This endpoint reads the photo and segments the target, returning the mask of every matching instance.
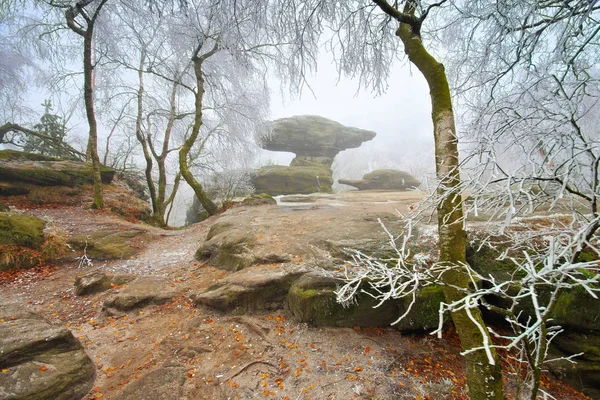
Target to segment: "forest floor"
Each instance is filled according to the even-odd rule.
[[[441,341],[425,333],[403,334],[391,328],[319,328],[296,322],[286,316],[285,311],[239,315],[227,315],[193,304],[187,296],[193,291],[207,287],[231,273],[201,264],[193,256],[203,242],[209,229],[222,216],[217,216],[182,230],[164,230],[123,220],[108,212],[94,211],[81,207],[41,207],[23,211],[49,220],[68,235],[85,234],[102,230],[140,229],[148,232],[134,244],[139,252],[131,258],[109,261],[92,261],[93,266],[80,267],[76,258],[82,252],[75,252],[56,265],[0,275],[0,289],[3,299],[39,313],[55,324],[68,327],[81,342],[97,367],[95,386],[85,399],[245,399],[258,398],[293,399],[466,399],[464,363],[459,353],[458,339],[452,328],[447,328]],[[294,249],[299,238],[308,231],[321,230],[323,235],[353,235],[352,228],[335,223],[357,215],[404,212],[420,199],[416,193],[353,193],[313,200],[309,203],[298,202],[280,206],[235,207],[224,214],[259,221],[262,227],[281,226],[283,218],[289,223],[277,231],[272,231],[265,246]],[[110,272],[165,277],[176,294],[168,303],[114,315],[103,310],[103,302],[122,289],[117,286],[105,292],[86,296],[75,296],[74,279],[92,268]],[[548,375],[543,378],[543,388],[559,399],[584,399],[588,398]],[[509,393],[514,389],[513,378],[504,381]]]

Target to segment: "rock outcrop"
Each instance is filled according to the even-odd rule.
[[[190,296],[195,303],[204,305],[218,310],[239,313],[251,311],[283,309],[289,288],[296,279],[307,271],[296,268],[274,268],[270,266],[260,266],[236,272],[218,283],[199,293]]]
[[[0,181],[32,184],[44,186],[72,186],[93,183],[93,174],[91,166],[85,163],[72,161],[67,161],[39,155],[9,150],[2,150],[0,153]],[[108,167],[102,166],[101,171],[102,183],[110,184],[115,174],[114,170]]]
[[[23,307],[9,304],[0,304],[0,370],[0,398],[16,400],[75,400],[83,398],[92,387],[95,377],[95,367],[79,342],[67,328],[51,325],[40,316],[23,310]]]
[[[407,172],[396,170],[383,169],[373,171],[364,175],[362,180],[355,180],[339,179],[338,183],[356,187],[359,190],[389,190],[400,191],[414,189],[420,185],[420,181],[419,181]]]
[[[145,230],[139,229],[130,229],[132,230],[110,231],[101,231],[95,232],[89,235],[78,235],[72,236],[69,240],[69,244],[76,250],[81,251],[85,250],[87,255],[91,258],[100,260],[119,259],[130,257],[137,253],[139,249],[136,248],[135,241],[143,239],[145,235]]]
[[[320,192],[331,193],[333,184],[332,171],[328,166],[316,163],[310,166],[270,166],[264,167],[258,170],[253,182],[257,192],[264,192],[273,195],[302,194],[308,194]]]
[[[37,217],[20,214],[4,213],[0,213],[0,245],[11,245],[27,247],[39,250],[44,240],[43,230],[45,226],[45,222]]]
[[[407,310],[410,302],[409,298],[388,301],[376,308],[378,302],[368,295],[361,295],[356,303],[346,307],[336,301],[336,296],[334,292],[342,282],[336,278],[312,273],[303,276],[292,285],[287,296],[287,307],[289,314],[297,320],[305,322],[318,326],[335,326],[342,327],[365,326],[388,326]],[[439,305],[445,299],[441,287],[427,287],[420,292],[416,302],[408,315],[394,327],[402,331],[417,331],[431,329],[438,326],[439,318]]]
[[[363,142],[371,140],[376,136],[376,132],[345,126],[337,122],[323,117],[311,115],[302,115],[274,120],[273,125],[273,133],[271,137],[263,141],[262,147],[267,150],[289,152],[296,154],[296,159],[292,162],[291,166],[303,166],[303,163],[311,163],[316,162],[331,166],[334,158],[338,153],[346,149],[359,147]]]
[[[94,270],[83,275],[76,277],[74,285],[74,291],[76,295],[81,296],[107,291],[113,287],[120,286],[129,283],[137,277],[131,275],[119,274],[117,275],[107,274],[99,270]]]
[[[363,142],[371,140],[376,136],[375,132],[347,126],[320,116],[302,115],[277,120],[273,122],[273,135],[262,142],[262,146],[265,150],[291,152],[296,155],[289,167],[279,166],[270,166],[259,169],[254,181],[257,191],[273,195],[288,194],[306,194],[318,192],[331,193],[333,181],[331,166],[336,155],[346,149],[359,147]]]
[[[593,298],[583,287],[561,291],[556,301],[549,325],[559,325],[563,331],[552,340],[549,349],[549,358],[557,360],[547,364],[547,368],[555,375],[575,388],[594,398],[600,398],[600,333],[600,300]],[[514,262],[508,257],[501,257],[504,245],[499,244],[497,248],[491,248],[487,246],[480,246],[475,240],[467,250],[467,261],[475,270],[483,275],[488,275],[498,282],[503,282],[523,278],[521,271],[516,270]],[[519,305],[519,310],[525,318],[531,317],[535,318],[536,307],[531,302],[521,301]],[[550,295],[549,289],[541,287],[537,290],[539,306],[543,307],[547,305]],[[492,301],[502,305],[507,300],[495,297]],[[574,354],[579,355],[571,359],[576,363],[569,362],[566,358]],[[516,253],[508,255],[518,258],[520,254]]]
[[[128,311],[144,307],[148,305],[160,305],[166,303],[174,297],[175,292],[170,285],[169,281],[163,278],[155,277],[140,277],[130,283],[123,289],[113,297],[105,301],[104,306],[105,309],[114,309],[120,311]]]

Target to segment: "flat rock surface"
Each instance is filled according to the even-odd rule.
[[[140,277],[128,284],[115,295],[104,303],[105,307],[123,311],[127,311],[144,307],[148,305],[160,305],[165,303],[171,299],[175,294],[170,282],[166,279],[158,277]]]

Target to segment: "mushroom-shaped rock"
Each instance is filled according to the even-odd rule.
[[[362,180],[353,180],[339,179],[338,183],[353,186],[361,190],[407,190],[416,188],[420,185],[420,181],[419,181],[407,172],[396,170],[383,169],[373,171],[364,175]]]
[[[291,166],[303,166],[312,163],[317,162],[331,166],[334,157],[340,152],[346,149],[359,147],[363,142],[371,140],[376,136],[375,132],[357,128],[345,126],[337,122],[323,117],[311,115],[301,115],[275,120],[273,124],[273,132],[272,136],[263,141],[262,147],[267,150],[291,152],[296,154],[296,159],[292,162]]]

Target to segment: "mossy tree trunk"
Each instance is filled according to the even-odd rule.
[[[382,10],[401,23],[396,33],[402,42],[409,59],[425,77],[430,90],[435,147],[436,173],[439,181],[438,194],[441,200],[437,206],[440,255],[440,262],[456,267],[443,275],[442,279],[445,286],[444,293],[447,302],[454,302],[464,297],[463,289],[469,290],[470,280],[459,265],[466,263],[466,233],[463,228],[463,215],[462,200],[458,189],[460,185],[458,141],[449,86],[443,65],[434,58],[425,48],[420,36],[420,28],[424,18],[416,18],[414,12],[417,2],[407,2],[402,13],[384,0],[373,0]],[[485,351],[476,351],[466,355],[467,375],[470,399],[475,400],[503,400],[501,369],[496,352],[491,349],[495,363],[491,365]],[[488,332],[478,309],[472,309],[471,314],[476,323],[469,317],[466,311],[453,312],[452,318],[464,350],[481,347],[485,340],[491,342]],[[477,324],[485,330],[483,336]]]
[[[214,215],[218,212],[218,208],[205,192],[201,184],[194,177],[189,168],[188,161],[188,156],[194,145],[198,139],[203,122],[203,113],[202,109],[203,105],[204,87],[204,76],[202,68],[203,62],[218,51],[218,47],[217,43],[209,52],[199,56],[199,52],[202,46],[200,44],[196,49],[192,58],[196,80],[197,87],[195,93],[195,108],[194,123],[189,137],[187,138],[179,151],[179,161],[180,171],[182,176],[194,191],[196,196],[209,215]]]
[[[91,17],[86,13],[81,11],[89,2],[78,3],[73,7],[69,8],[65,13],[67,24],[71,30],[83,38],[84,42],[83,56],[84,78],[84,100],[89,129],[89,136],[87,150],[88,163],[91,159],[93,173],[94,199],[92,204],[92,208],[101,209],[104,207],[103,198],[103,190],[100,169],[100,162],[98,154],[98,139],[97,124],[94,107],[94,96],[93,73],[94,67],[92,54],[93,46],[93,35],[95,22],[107,0],[101,0]],[[86,27],[85,29],[74,19],[79,15],[86,21]]]

